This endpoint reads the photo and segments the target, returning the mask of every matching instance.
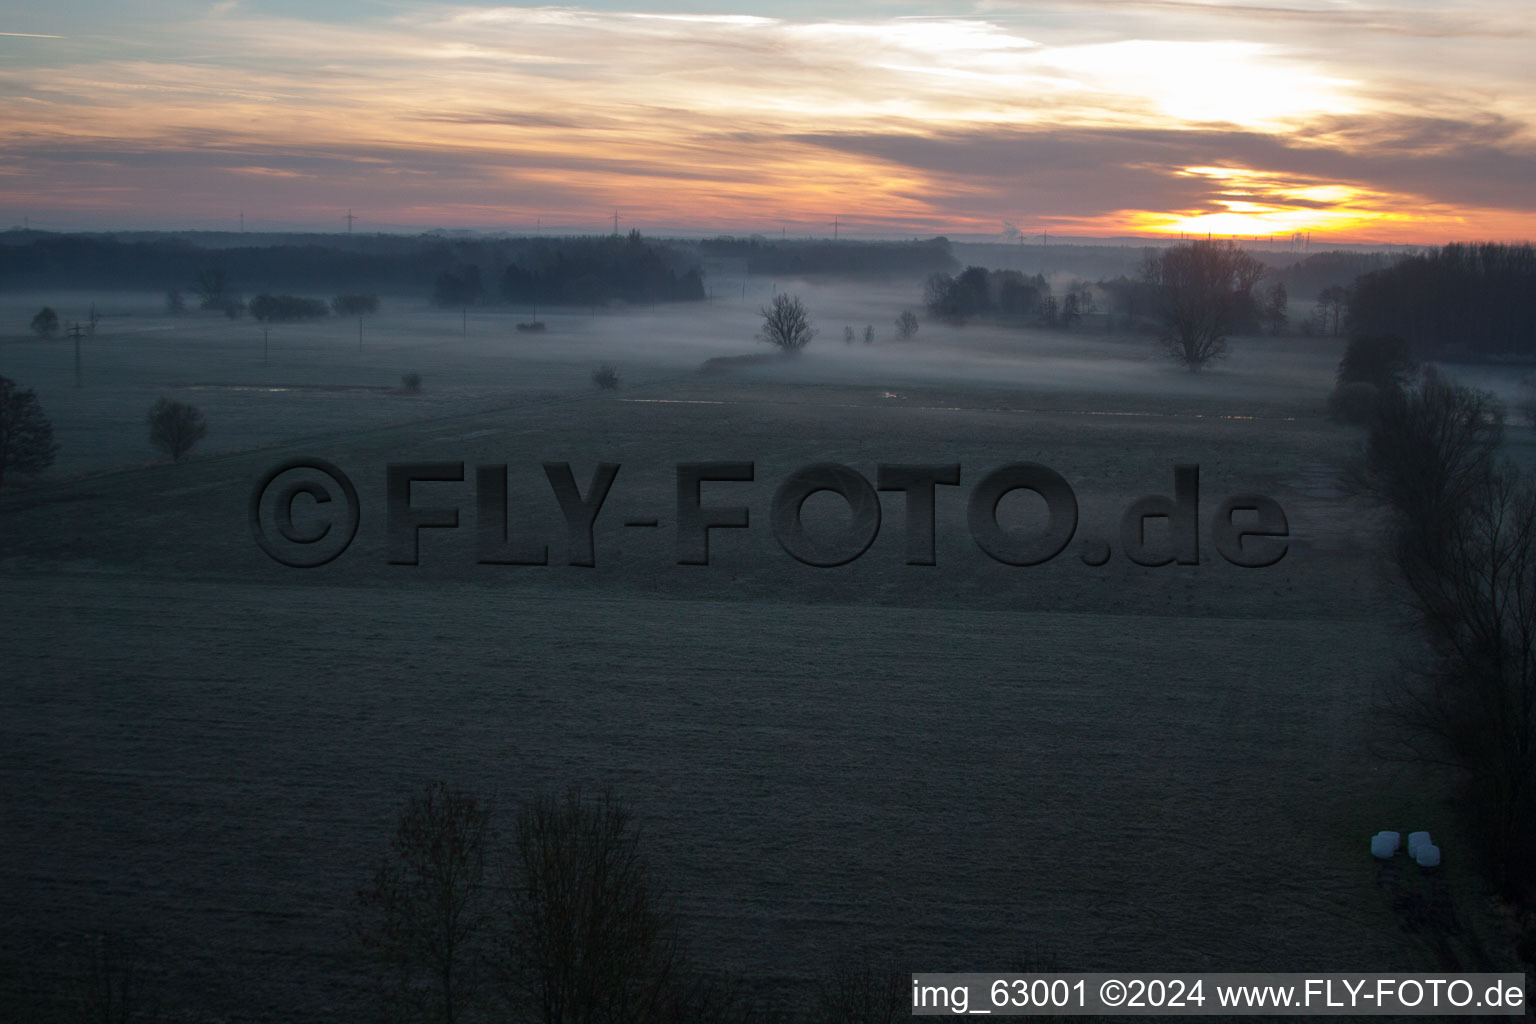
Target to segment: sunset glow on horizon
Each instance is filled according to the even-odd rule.
[[[352,2],[156,1],[124,10],[81,2],[9,9],[0,20],[0,221],[50,229],[234,227],[337,230],[347,209],[364,229],[599,230],[612,222],[654,233],[771,233],[873,235],[1277,236],[1307,233],[1340,242],[1430,244],[1469,238],[1515,241],[1536,237],[1536,85],[1530,72],[1532,22],[1522,0],[1466,2],[1218,4],[1185,0],[824,4],[711,2],[559,6]]]

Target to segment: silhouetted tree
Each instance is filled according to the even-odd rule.
[[[8,472],[33,474],[42,472],[53,464],[58,448],[54,441],[51,424],[43,413],[33,390],[19,388],[13,380],[0,375],[0,489]]]
[[[407,393],[414,394],[420,393],[422,389],[423,379],[421,373],[412,372],[402,375],[402,390]]]
[[[206,436],[207,429],[203,415],[197,407],[162,395],[152,406],[147,416],[152,444],[176,461],[188,454],[196,444]]]
[[[541,796],[524,807],[517,821],[515,849],[502,882],[511,899],[502,936],[504,977],[509,1005],[530,1019],[548,1024],[658,1024],[666,1019],[676,991],[679,964],[674,920],[640,846],[639,832],[625,807],[608,791],[592,796],[572,788],[561,798]]]
[[[1156,288],[1157,313],[1162,329],[1160,340],[1169,354],[1193,373],[1226,354],[1228,336],[1253,315],[1252,290],[1263,271],[1263,265],[1230,242],[1199,241],[1169,248],[1143,265],[1149,283]]]
[[[1286,333],[1289,325],[1289,300],[1287,290],[1283,282],[1277,282],[1269,288],[1265,298],[1263,314],[1272,334],[1279,335]]]
[[[812,326],[805,308],[800,299],[787,293],[778,293],[769,306],[760,310],[764,323],[758,339],[774,345],[785,355],[798,354],[815,336],[816,332]]]
[[[1382,390],[1399,390],[1413,380],[1418,368],[1405,341],[1395,336],[1358,335],[1351,338],[1338,365],[1337,380],[1340,385],[1352,382],[1367,382]]]
[[[843,334],[843,338],[845,345],[850,345],[854,343],[855,339],[855,332],[851,325],[845,325]]]
[[[41,338],[51,338],[59,330],[59,319],[55,310],[50,307],[43,307],[32,319],[30,323],[31,330]]]
[[[1416,387],[1384,393],[1367,438],[1364,475],[1369,491],[1388,509],[1393,559],[1428,647],[1431,661],[1407,683],[1397,707],[1417,739],[1430,741],[1420,752],[1437,760],[1449,755],[1461,772],[1464,807],[1496,883],[1507,893],[1528,895],[1536,881],[1536,490],[1510,466],[1498,467],[1496,458],[1502,434],[1502,411],[1491,394],[1454,385],[1431,368],[1425,368]]]
[[[172,314],[179,314],[185,311],[186,307],[185,300],[180,290],[176,289],[171,289],[166,292],[165,301],[165,312]]]
[[[1061,313],[1061,321],[1063,326],[1071,330],[1081,319],[1079,297],[1076,292],[1070,292],[1065,296]]]
[[[898,317],[896,321],[896,331],[899,338],[906,341],[916,335],[919,329],[919,321],[915,314],[904,310]]]
[[[1323,289],[1319,294],[1317,300],[1317,313],[1322,330],[1326,333],[1334,335],[1341,334],[1349,304],[1349,290],[1343,286],[1335,285]]]
[[[236,298],[227,272],[222,267],[207,267],[197,273],[193,291],[199,296],[201,309],[227,309],[228,304]]]
[[[352,928],[381,974],[380,997],[389,1016],[453,1024],[474,1004],[492,911],[484,876],[491,838],[489,807],[472,794],[435,781],[410,799],[401,813],[388,853],[378,861],[371,884],[357,893],[358,913]]]
[[[874,330],[872,325],[866,325],[862,334],[863,342],[866,344],[872,344],[874,340]]]

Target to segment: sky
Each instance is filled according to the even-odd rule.
[[[0,1],[0,223],[51,229],[160,228],[345,230],[348,210],[358,230],[454,228],[524,232],[625,230],[649,233],[881,236],[1227,236],[1433,245],[1455,240],[1536,238],[1536,20],[1528,0],[1243,0],[740,2],[736,0],[607,0],[564,6],[376,0]]]

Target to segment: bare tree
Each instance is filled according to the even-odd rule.
[[[543,795],[525,806],[518,818],[515,847],[502,884],[511,897],[502,944],[508,1006],[543,1024],[647,1024],[665,1020],[674,1006],[679,959],[674,920],[640,847],[640,835],[626,808],[607,790],[593,796],[573,787],[561,799]]]
[[[850,345],[854,343],[856,336],[854,330],[851,325],[845,325],[843,336],[844,345]]]
[[[775,345],[785,355],[797,355],[818,333],[812,328],[806,309],[800,299],[787,293],[781,293],[775,296],[770,306],[760,310],[764,323],[759,339]]]
[[[9,378],[0,375],[0,488],[8,471],[31,474],[41,472],[51,466],[58,450],[50,423],[44,415],[32,389],[21,389]]]
[[[896,329],[898,336],[903,340],[908,340],[918,332],[919,326],[918,318],[911,311],[905,310],[896,319]]]
[[[1511,467],[1495,464],[1502,435],[1502,411],[1491,395],[1455,385],[1427,367],[1415,388],[1384,393],[1367,439],[1364,479],[1390,515],[1393,561],[1425,639],[1431,660],[1409,678],[1396,705],[1425,756],[1451,762],[1461,771],[1465,809],[1496,883],[1509,893],[1529,892],[1536,883],[1536,490]]]
[[[906,976],[898,972],[879,970],[865,953],[858,957],[843,957],[835,962],[819,984],[811,1017],[812,1024],[892,1024],[911,1015]]]
[[[490,827],[490,808],[473,795],[435,781],[410,799],[400,816],[388,853],[378,862],[371,885],[357,893],[359,913],[353,930],[381,973],[380,995],[387,1013],[398,1018],[454,1024],[475,1002],[478,960],[490,918],[490,903],[484,882]]]
[[[151,408],[147,417],[151,443],[176,461],[180,460],[201,440],[206,436],[207,428],[202,413],[197,407],[162,395]]]
[[[1263,271],[1263,265],[1230,242],[1199,241],[1172,247],[1144,262],[1144,273],[1158,295],[1158,314],[1162,327],[1161,341],[1170,356],[1194,373],[1227,353],[1227,338],[1253,311],[1252,290]]]
[[[865,344],[872,344],[874,340],[874,330],[872,325],[866,325],[862,333],[862,339]]]
[[[199,296],[201,309],[228,309],[229,302],[235,301],[229,276],[221,267],[207,267],[197,273],[193,291]]]
[[[1340,285],[1332,285],[1322,290],[1318,295],[1316,308],[1321,327],[1327,333],[1337,336],[1342,331],[1350,297],[1348,289]]]
[[[1289,298],[1284,282],[1277,282],[1268,289],[1266,294],[1263,313],[1273,335],[1284,335],[1289,327]]]

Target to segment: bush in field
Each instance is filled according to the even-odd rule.
[[[330,307],[323,301],[293,295],[264,293],[251,300],[248,309],[254,318],[262,322],[274,322],[316,319],[329,315]]]
[[[592,372],[591,379],[594,385],[603,390],[616,390],[619,385],[619,376],[615,367],[605,363]]]
[[[533,321],[529,322],[519,322],[514,326],[518,332],[531,333],[545,332],[546,328],[545,323],[540,321]]]
[[[357,893],[357,913],[351,925],[373,968],[384,1018],[452,1022],[465,1016],[476,1003],[492,909],[489,890],[483,882],[491,840],[490,808],[473,795],[435,781],[410,799],[400,814],[388,852],[376,863],[371,884]]]
[[[402,375],[401,382],[401,387],[404,392],[413,394],[421,392],[422,388],[423,379],[421,374],[413,372]]]
[[[185,312],[186,308],[186,302],[180,290],[176,289],[171,289],[166,292],[165,301],[165,311],[170,314],[179,314]]]
[[[32,474],[41,472],[53,464],[58,447],[54,442],[51,424],[43,413],[32,389],[21,389],[9,378],[0,375],[0,488],[8,471]]]
[[[59,319],[55,310],[50,307],[43,307],[32,319],[30,323],[30,329],[41,338],[51,338],[59,329]]]
[[[875,335],[873,325],[866,325],[861,336],[865,344],[869,344],[873,343]]]
[[[151,444],[177,461],[189,453],[196,444],[206,436],[207,429],[203,415],[197,407],[163,396],[154,403],[147,416]]]
[[[896,329],[898,337],[905,341],[911,338],[919,331],[918,317],[910,311],[903,311],[896,320]]]
[[[377,312],[379,305],[378,295],[371,293],[341,294],[331,300],[331,308],[337,316],[372,314]]]
[[[849,325],[845,325],[843,336],[844,345],[850,345],[854,343],[856,335],[853,328]]]
[[[775,296],[770,306],[759,310],[763,320],[763,328],[758,338],[775,346],[785,355],[797,355],[818,333],[812,327],[805,307],[799,298],[785,293],[781,293]]]

